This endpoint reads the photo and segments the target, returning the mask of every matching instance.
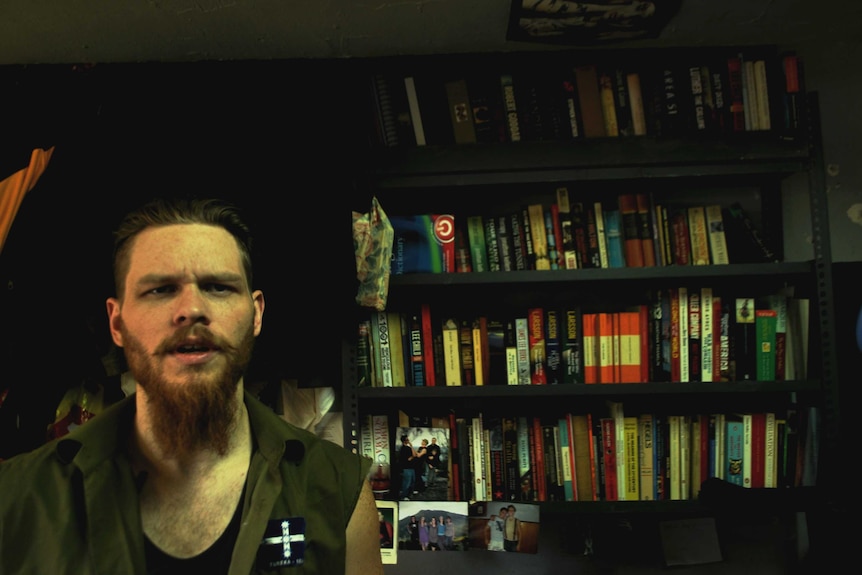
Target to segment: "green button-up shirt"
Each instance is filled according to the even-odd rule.
[[[137,491],[126,448],[135,412],[134,395],[114,405],[68,435],[32,451],[0,463],[0,574],[13,575],[34,573],[127,575],[146,573],[144,542]],[[245,394],[254,444],[242,508],[241,525],[227,573],[231,575],[266,573],[315,574],[333,575],[345,572],[345,530],[370,467],[370,461],[284,421],[251,395]],[[257,555],[268,520],[303,516],[306,526],[303,564],[269,570],[258,564]]]

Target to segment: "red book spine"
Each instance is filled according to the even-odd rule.
[[[751,467],[751,488],[761,488],[765,486],[765,444],[766,418],[765,413],[762,412],[752,413],[752,445],[751,454],[752,458]]]
[[[430,304],[421,304],[422,350],[423,348],[425,371],[425,386],[436,386],[434,355],[434,339]]]
[[[614,421],[612,418],[601,418],[602,441],[603,451],[602,455],[605,474],[605,483],[604,487],[605,497],[606,501],[614,501],[618,500],[616,461],[615,430]]]
[[[540,418],[532,417],[532,436],[531,448],[535,463],[533,467],[534,472],[533,475],[537,493],[537,501],[547,501],[547,489],[544,456],[544,444],[542,427]]]
[[[529,348],[531,371],[531,383],[534,385],[543,385],[547,384],[546,363],[546,346],[544,336],[545,332],[544,327],[544,310],[541,308],[532,308],[528,310],[529,342]]]
[[[454,412],[449,412],[449,426],[450,436],[449,440],[450,446],[450,458],[452,474],[449,483],[452,490],[452,497],[454,501],[461,501],[460,472],[460,464],[459,462],[460,452],[458,440],[458,429],[456,417]]]

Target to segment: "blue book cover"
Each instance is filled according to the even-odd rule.
[[[742,421],[727,421],[726,426],[726,438],[727,466],[725,474],[725,480],[736,485],[743,486],[743,425]]]
[[[625,267],[624,251],[622,229],[622,220],[619,210],[607,210],[603,213],[608,251],[608,262],[610,268],[620,268]]]
[[[454,215],[432,215],[388,216],[394,230],[391,273],[395,275],[414,273],[442,273],[455,272]]]

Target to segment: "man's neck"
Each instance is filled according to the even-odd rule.
[[[216,467],[223,466],[247,465],[250,459],[251,447],[251,436],[247,410],[243,400],[244,394],[242,382],[237,386],[235,400],[237,404],[233,421],[224,422],[231,430],[227,449],[223,454],[210,447],[194,450],[181,457],[174,456],[165,452],[152,428],[153,424],[145,391],[138,384],[136,396],[136,414],[133,435],[130,439],[130,449],[135,473],[145,472],[149,477],[158,476],[180,480],[184,478],[190,479],[211,473]]]

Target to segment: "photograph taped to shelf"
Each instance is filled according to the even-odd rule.
[[[401,447],[401,437],[406,436],[414,449],[418,452],[424,448],[425,452],[420,459],[413,462],[414,474],[414,482],[411,488],[411,494],[407,495],[408,499],[425,501],[436,500],[447,500],[449,496],[449,455],[450,451],[449,428],[437,427],[413,426],[402,426],[397,428],[393,443],[394,453],[398,453]],[[396,486],[402,486],[402,471],[399,460],[399,466],[397,470]]]
[[[678,11],[682,0],[620,1],[594,0],[588,3],[559,0],[512,0],[507,37],[509,41],[527,41],[579,45],[599,44],[618,41],[658,37],[663,29]]]
[[[515,503],[503,501],[477,501],[469,505],[469,543],[471,550],[506,551],[537,554],[540,518],[540,505],[519,502]]]
[[[398,547],[396,540],[395,527],[398,522],[398,502],[379,500],[376,503],[378,511],[380,530],[380,547],[381,559],[383,564],[396,564]]]
[[[402,551],[466,551],[469,545],[467,516],[468,506],[467,502],[438,501],[400,501],[398,505],[399,514],[398,523],[398,548]]]

